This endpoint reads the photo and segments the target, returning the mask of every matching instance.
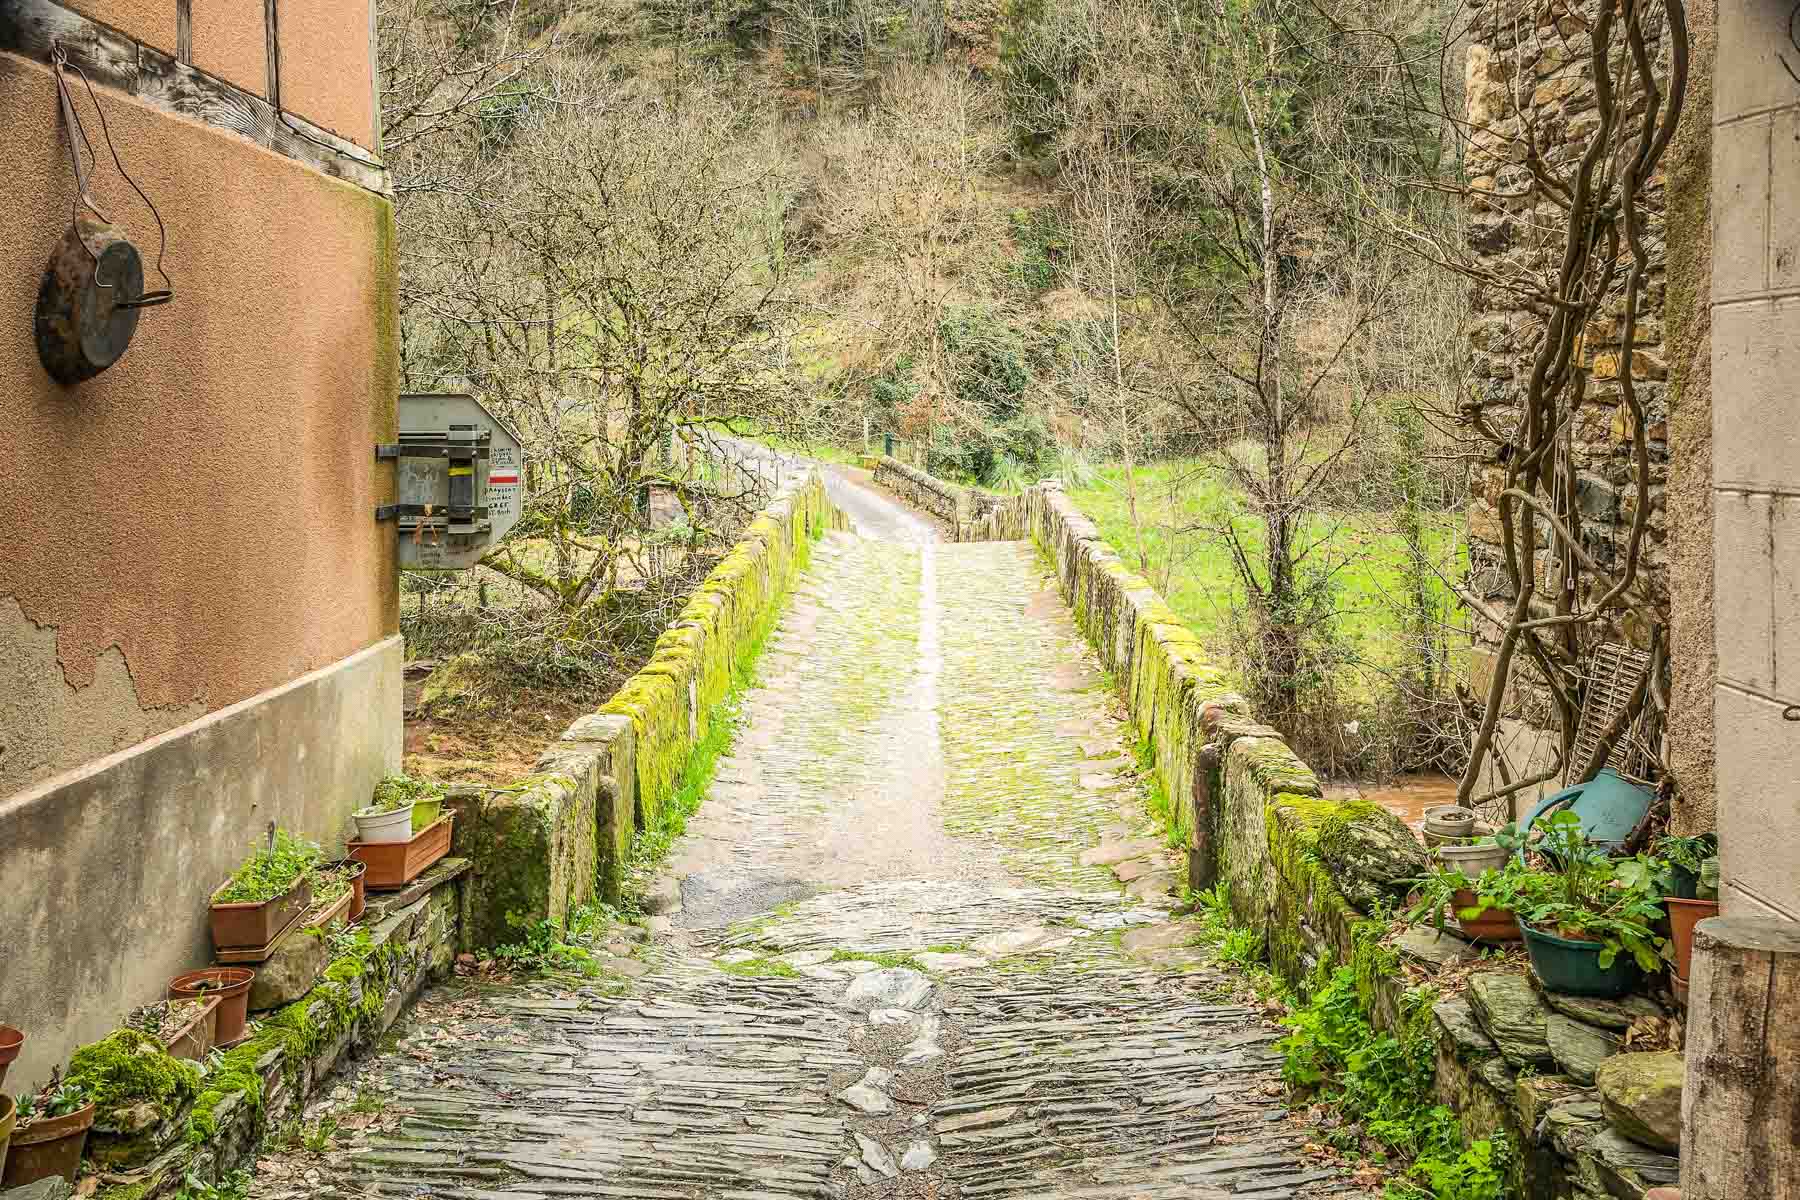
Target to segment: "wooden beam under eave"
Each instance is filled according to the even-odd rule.
[[[49,65],[53,45],[61,43],[71,64],[79,66],[93,82],[115,88],[151,106],[247,137],[266,148],[328,175],[391,198],[391,175],[377,155],[288,111],[281,113],[268,101],[49,0],[5,0],[0,3],[0,49]]]

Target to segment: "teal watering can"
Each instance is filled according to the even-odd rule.
[[[1651,792],[1627,781],[1611,768],[1605,768],[1591,781],[1563,789],[1543,799],[1520,826],[1522,833],[1530,830],[1541,817],[1566,806],[1579,818],[1583,831],[1589,840],[1610,850],[1619,850],[1643,819],[1656,798]]]

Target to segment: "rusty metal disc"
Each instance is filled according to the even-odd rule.
[[[40,288],[35,315],[36,341],[40,358],[49,375],[64,384],[77,384],[106,370],[125,353],[137,327],[144,288],[143,264],[136,246],[115,227],[82,211],[53,251]]]

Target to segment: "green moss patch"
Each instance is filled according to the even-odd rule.
[[[162,1120],[179,1113],[195,1097],[202,1076],[194,1063],[172,1058],[156,1040],[134,1029],[116,1030],[102,1040],[77,1050],[71,1060],[69,1080],[85,1088],[96,1105],[96,1122],[104,1127],[110,1117],[125,1109],[144,1104],[151,1105]]]

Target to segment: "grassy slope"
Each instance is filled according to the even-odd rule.
[[[1254,525],[1243,513],[1242,501],[1213,473],[1196,460],[1179,460],[1137,468],[1139,518],[1150,569],[1146,573],[1186,622],[1212,644],[1225,635],[1230,607],[1243,596],[1227,547],[1205,529],[1236,511],[1241,530]],[[1322,518],[1308,526],[1310,536],[1329,533],[1329,544],[1318,552],[1320,562],[1342,563],[1336,574],[1340,629],[1359,657],[1378,666],[1393,662],[1400,628],[1396,612],[1404,584],[1405,546],[1385,512]],[[1071,490],[1070,496],[1099,526],[1104,537],[1134,570],[1139,566],[1122,466],[1103,467],[1089,485]],[[1435,537],[1446,540],[1460,523],[1454,513],[1443,517]],[[1247,537],[1254,554],[1261,540]],[[1441,583],[1434,584],[1441,595],[1448,594]]]

